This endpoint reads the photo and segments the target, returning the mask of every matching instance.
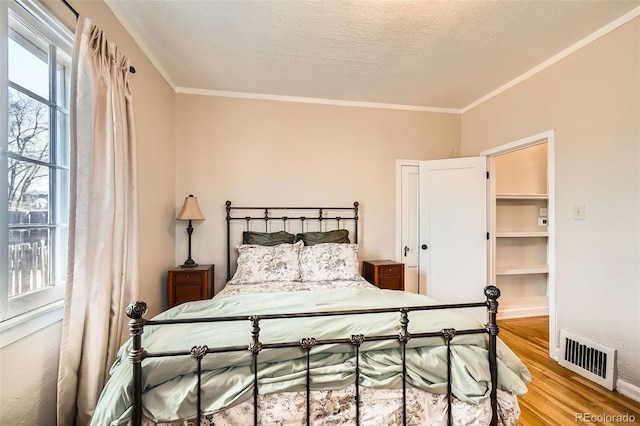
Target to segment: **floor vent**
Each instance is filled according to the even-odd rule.
[[[610,390],[614,390],[616,381],[616,363],[617,351],[598,344],[570,333],[565,330],[561,330],[560,335],[561,342],[560,365],[561,365],[602,386]]]

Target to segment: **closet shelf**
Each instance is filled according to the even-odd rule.
[[[496,199],[499,200],[546,200],[549,198],[548,194],[496,194]]]
[[[504,231],[500,232],[497,232],[496,235],[497,238],[519,238],[542,237],[548,237],[548,231]]]
[[[514,275],[537,274],[545,274],[549,272],[548,265],[544,264],[540,265],[516,265],[496,266],[495,271],[497,275]]]

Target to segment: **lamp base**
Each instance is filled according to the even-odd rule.
[[[179,267],[183,268],[193,268],[198,266],[198,264],[190,258],[186,260],[184,264]]]

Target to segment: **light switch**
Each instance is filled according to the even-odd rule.
[[[573,219],[576,220],[584,220],[585,218],[585,205],[574,205],[573,208]]]

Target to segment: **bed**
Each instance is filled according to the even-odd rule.
[[[365,281],[359,274],[358,245],[359,204],[344,208],[236,207],[227,201],[227,286],[212,299],[182,304],[146,321],[146,304],[136,301],[127,309],[132,337],[120,350],[91,422],[95,425],[347,425],[516,425],[519,414],[517,396],[524,394],[531,377],[527,369],[498,337],[496,318],[499,290],[491,285],[484,289],[485,300],[475,303],[441,305],[425,296],[394,290],[381,290]],[[487,307],[488,324],[484,325],[459,312],[465,308]],[[232,243],[233,223],[241,223],[242,244]],[[257,232],[252,225],[263,221],[264,227]]]

